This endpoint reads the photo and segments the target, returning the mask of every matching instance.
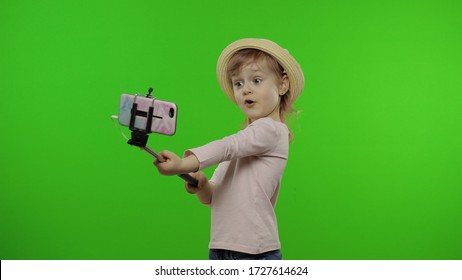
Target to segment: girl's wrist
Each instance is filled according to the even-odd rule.
[[[181,163],[180,168],[182,172],[180,173],[187,173],[194,172],[198,171],[199,167],[199,162],[197,158],[193,155],[190,155],[186,157],[182,159],[181,158]]]

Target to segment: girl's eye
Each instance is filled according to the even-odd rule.
[[[237,82],[234,82],[234,86],[237,87],[238,87],[242,86],[242,82],[239,81],[235,81]]]
[[[257,85],[258,84],[262,82],[262,79],[259,78],[255,78],[257,79],[254,79],[254,81]]]

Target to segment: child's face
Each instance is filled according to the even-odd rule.
[[[287,76],[280,78],[268,67],[266,62],[264,61],[257,63],[251,63],[242,67],[242,68],[238,74],[231,77],[235,100],[242,111],[250,120],[252,122],[260,118],[269,117],[275,120],[280,121],[279,111],[280,93],[283,92],[285,86],[288,86],[288,80]]]

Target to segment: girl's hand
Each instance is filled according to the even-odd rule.
[[[181,170],[181,166],[182,160],[175,154],[169,151],[165,150],[160,153],[160,154],[165,160],[164,162],[160,162],[157,158],[154,162],[154,164],[162,175],[174,175],[182,173]]]
[[[198,185],[197,186],[193,186],[185,182],[185,188],[187,192],[191,194],[195,194],[200,191],[204,188],[204,186],[208,184],[208,180],[206,176],[203,172],[197,172],[193,173],[189,173],[190,177],[191,176],[198,181]]]
[[[199,167],[199,162],[194,155],[190,155],[182,159],[175,154],[169,151],[165,150],[159,154],[166,160],[164,162],[160,162],[157,158],[154,162],[154,164],[162,175],[169,175],[167,176],[173,175],[184,174],[197,171]]]

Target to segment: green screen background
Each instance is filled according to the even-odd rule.
[[[162,177],[155,170],[149,155],[127,144],[110,118],[117,110],[120,93],[146,93],[151,85],[157,98],[177,103],[179,110],[176,136],[152,135],[148,145],[156,150],[168,149],[178,154],[189,148],[199,146],[238,131],[244,116],[221,92],[215,77],[216,61],[223,48],[233,41],[245,37],[268,38],[289,49],[304,69],[307,85],[295,108],[302,111],[290,124],[295,135],[277,206],[282,251],[285,259],[462,259],[462,253],[462,32],[461,1],[247,1],[24,1],[2,0],[0,4],[0,30],[1,128],[0,259],[207,259],[209,232],[209,209],[200,205],[195,197],[186,193],[179,177]],[[214,168],[204,171],[211,176]]]

